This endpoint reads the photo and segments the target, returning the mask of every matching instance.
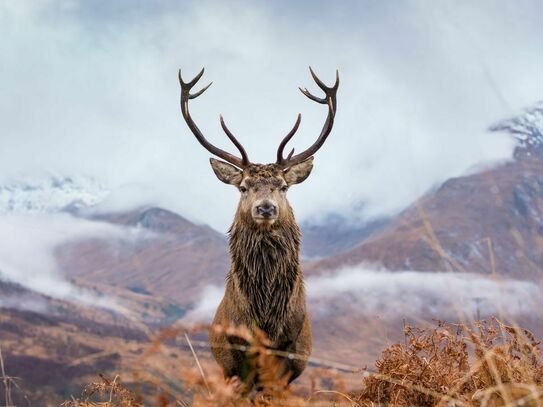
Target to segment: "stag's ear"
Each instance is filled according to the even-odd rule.
[[[313,166],[313,157],[311,157],[300,163],[294,165],[289,168],[284,172],[284,176],[286,181],[289,186],[295,184],[303,182],[310,174],[312,170]]]
[[[234,166],[228,163],[214,159],[215,158],[210,158],[210,163],[213,170],[218,179],[227,184],[230,184],[238,186],[242,180],[242,171]]]

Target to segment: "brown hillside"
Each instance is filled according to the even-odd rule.
[[[307,268],[311,272],[320,272],[363,263],[379,265],[391,270],[450,271],[465,271],[485,273],[495,272],[515,276],[527,277],[539,274],[543,263],[543,158],[536,156],[525,156],[514,161],[480,173],[451,179],[447,181],[436,190],[427,194],[400,214],[383,229],[348,251],[314,263]]]
[[[61,267],[68,276],[90,284],[112,285],[139,293],[165,299],[180,306],[184,306],[194,301],[206,284],[222,285],[229,263],[226,238],[208,227],[193,224],[177,214],[159,208],[151,208],[114,215],[102,216],[101,220],[126,226],[144,228],[150,232],[148,237],[132,241],[114,242],[107,240],[90,239],[71,243],[58,249],[57,257]]]

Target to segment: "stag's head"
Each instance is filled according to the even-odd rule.
[[[261,164],[251,163],[244,148],[227,127],[222,116],[220,116],[221,126],[228,137],[240,152],[241,158],[231,154],[211,144],[203,135],[193,120],[189,112],[188,105],[189,100],[199,96],[208,89],[211,83],[192,95],[191,90],[204,73],[204,69],[191,81],[187,83],[183,81],[179,70],[179,79],[181,87],[181,110],[186,123],[202,146],[222,160],[210,159],[212,168],[218,179],[225,183],[235,186],[241,193],[240,202],[238,208],[238,215],[259,226],[270,226],[283,218],[291,216],[292,212],[287,199],[287,192],[290,186],[303,182],[311,172],[313,164],[313,155],[324,143],[332,129],[336,110],[336,95],[339,84],[339,77],[336,70],[336,83],[331,87],[326,86],[315,74],[310,67],[311,74],[317,85],[325,92],[325,98],[314,97],[306,88],[300,90],[305,96],[318,103],[328,105],[328,115],[320,135],[313,145],[299,154],[294,155],[294,149],[284,158],[284,150],[287,144],[297,131],[301,121],[300,113],[293,128],[284,138],[278,147],[276,162],[271,164]]]

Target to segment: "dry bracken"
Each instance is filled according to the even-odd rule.
[[[477,322],[470,326],[438,322],[437,328],[423,330],[406,326],[404,329],[405,343],[393,345],[385,350],[376,364],[377,372],[364,379],[363,389],[357,396],[358,403],[368,405],[422,406],[449,405],[489,406],[506,405],[543,405],[542,393],[543,389],[543,368],[540,355],[539,343],[529,331],[506,325],[496,319],[489,321]]]
[[[543,366],[538,340],[528,331],[493,319],[468,325],[437,322],[436,327],[423,329],[404,325],[405,341],[386,348],[375,364],[375,371],[362,370],[358,373],[360,390],[349,392],[333,370],[325,369],[315,370],[308,389],[286,388],[278,356],[268,347],[269,341],[261,332],[240,328],[228,328],[228,334],[240,337],[248,344],[243,350],[252,355],[253,368],[261,377],[262,388],[249,390],[237,379],[224,379],[220,372],[205,372],[205,378],[197,368],[188,366],[180,370],[180,377],[174,378],[182,383],[185,395],[182,399],[163,393],[152,399],[124,388],[118,376],[113,380],[103,377],[100,382],[89,385],[80,400],[74,399],[65,403],[64,407],[141,407],[142,399],[151,400],[157,406],[368,406],[543,406]]]

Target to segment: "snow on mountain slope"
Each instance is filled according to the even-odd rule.
[[[543,100],[533,106],[527,109],[521,114],[515,117],[501,121],[490,127],[490,131],[504,132],[512,134],[518,140],[518,144],[515,150],[515,157],[518,158],[523,154],[530,155],[534,154],[543,155]]]
[[[102,201],[109,195],[110,191],[92,178],[83,176],[41,176],[37,177],[23,177],[10,180],[0,185],[0,215],[9,213],[24,214],[51,213],[63,211],[73,212],[96,205]]]

